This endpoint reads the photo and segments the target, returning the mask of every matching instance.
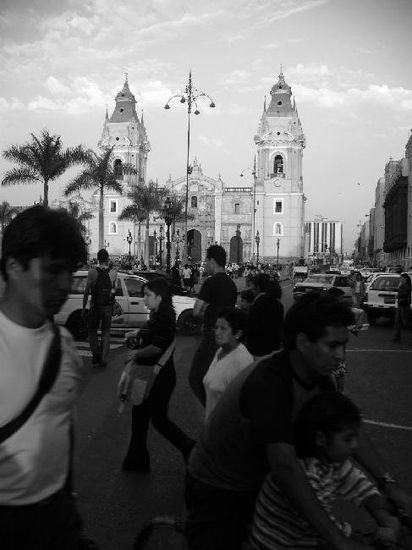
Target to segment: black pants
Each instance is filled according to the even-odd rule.
[[[253,517],[254,506],[257,494],[256,492],[245,493],[221,489],[215,487],[197,480],[187,474],[185,496],[187,511],[187,537],[190,550],[241,550],[243,544],[248,538],[248,529]]]
[[[216,352],[218,347],[215,342],[214,331],[210,330],[204,334],[203,338],[194,356],[189,375],[189,384],[194,394],[203,406],[205,406],[206,400],[206,396],[203,384],[203,379],[206,374]]]
[[[157,376],[147,399],[140,406],[133,406],[132,411],[132,434],[126,458],[129,463],[143,463],[148,460],[147,437],[150,419],[154,428],[173,444],[177,449],[181,451],[186,461],[195,442],[185,434],[168,416],[168,409],[171,396],[176,385],[176,373],[173,365],[165,365]]]
[[[68,495],[67,490],[63,489],[57,493],[37,503],[23,506],[0,506],[0,544],[1,550],[78,550],[82,548],[80,540],[81,526],[81,520],[75,508],[73,500]]]

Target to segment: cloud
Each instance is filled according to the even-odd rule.
[[[300,85],[294,85],[295,96],[299,102],[306,101],[327,108],[366,106],[372,105],[389,108],[402,111],[412,111],[412,91],[401,87],[394,87],[392,88],[385,84],[379,85],[373,84],[363,89],[357,88],[351,88],[347,90],[336,90],[326,87],[316,88],[312,88]]]
[[[50,93],[52,98],[39,95],[27,104],[28,110],[63,111],[70,114],[76,114],[86,112],[94,107],[103,107],[107,99],[104,93],[95,82],[85,77],[78,77],[68,84],[66,84],[52,76],[49,76],[46,81],[45,86]]]
[[[278,0],[275,2],[272,0],[261,0],[257,6],[255,2],[248,2],[250,9],[250,11],[255,12],[256,23],[251,26],[248,30],[253,30],[268,26],[277,21],[285,19],[293,16],[319,7],[330,2],[327,0]],[[256,17],[257,8],[262,13]]]
[[[170,88],[164,84],[161,80],[153,80],[151,81],[141,82],[139,86],[140,93],[138,94],[141,98],[144,106],[150,104],[163,105],[174,95]]]
[[[7,99],[3,97],[0,96],[0,111],[4,111],[12,109],[13,110],[23,109],[24,107],[23,103],[18,99],[15,97],[10,98],[12,99]]]
[[[279,48],[279,44],[277,43],[269,43],[267,44],[262,46],[263,49],[275,49]]]
[[[219,138],[212,138],[204,135],[200,135],[195,139],[202,145],[208,147],[221,149],[222,151],[226,151],[223,140]]]
[[[235,85],[244,82],[250,78],[250,74],[247,71],[236,69],[223,76],[222,81],[221,81],[223,85]]]

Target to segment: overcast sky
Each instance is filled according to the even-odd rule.
[[[262,111],[264,97],[277,79],[280,64],[295,97],[307,142],[304,156],[303,173],[307,220],[317,214],[344,222],[345,249],[350,250],[357,231],[356,225],[373,206],[375,186],[389,157],[401,158],[412,126],[411,0],[142,0],[0,0],[0,149],[28,140],[30,132],[38,133],[43,127],[62,136],[65,147],[81,143],[96,150],[101,133],[106,103],[112,113],[116,93],[122,88],[126,70],[139,113],[143,109],[151,150],[148,161],[148,175],[163,184],[170,173],[175,178],[185,175],[186,153],[186,113],[184,104],[174,103],[168,112],[163,109],[165,102],[186,85],[189,68],[193,71],[194,85],[214,98],[216,109],[210,109],[207,102],[200,104],[201,115],[193,117],[192,154],[197,156],[205,174],[215,179],[220,172],[226,185],[248,184],[249,172],[242,179],[239,172],[252,165],[255,150],[253,140]],[[0,199],[15,204],[31,204],[43,192],[38,185],[0,187]],[[58,196],[67,179],[51,185],[51,200]],[[0,178],[10,165],[0,159]]]

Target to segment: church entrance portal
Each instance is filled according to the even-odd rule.
[[[193,229],[187,232],[187,237],[188,257],[194,262],[201,262],[201,233],[197,230]]]
[[[243,261],[243,241],[240,235],[233,236],[230,241],[229,261],[232,263],[241,264]]]

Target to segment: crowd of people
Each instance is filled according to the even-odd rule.
[[[238,297],[237,287],[227,266],[225,249],[215,244],[207,249],[204,278],[192,314],[203,319],[203,335],[190,369],[189,383],[202,414],[203,429],[196,442],[169,418],[168,407],[176,382],[174,356],[176,322],[169,282],[157,277],[144,286],[144,301],[151,315],[144,329],[126,335],[130,354],[118,385],[119,407],[131,400],[132,435],[121,468],[128,472],[151,472],[147,438],[149,422],[180,451],[187,466],[185,497],[188,520],[187,537],[190,550],[240,550],[247,539],[254,550],[281,548],[316,548],[322,542],[339,550],[359,550],[366,546],[350,538],[351,527],[334,519],[331,508],[337,493],[358,505],[365,505],[380,526],[379,535],[386,543],[396,540],[400,523],[391,511],[389,500],[411,514],[412,500],[400,488],[361,427],[361,413],[353,402],[338,391],[332,373],[344,359],[349,328],[354,321],[352,309],[332,294],[306,294],[284,314],[278,277],[264,269],[248,267],[248,288]],[[70,290],[73,272],[86,261],[86,247],[78,227],[66,212],[35,206],[17,215],[5,230],[0,268],[6,285],[0,304],[0,391],[0,542],[3,550],[81,550],[89,547],[71,490],[71,463],[74,435],[73,410],[81,379],[82,364],[69,332],[54,325],[53,315],[61,308]],[[84,305],[91,294],[89,337],[94,363],[107,364],[107,327],[113,311],[116,276],[105,248],[98,252],[98,263],[89,270]],[[189,264],[182,273],[184,282],[190,279]],[[354,456],[368,477],[351,461]],[[102,327],[101,342],[97,341],[97,327]]]

